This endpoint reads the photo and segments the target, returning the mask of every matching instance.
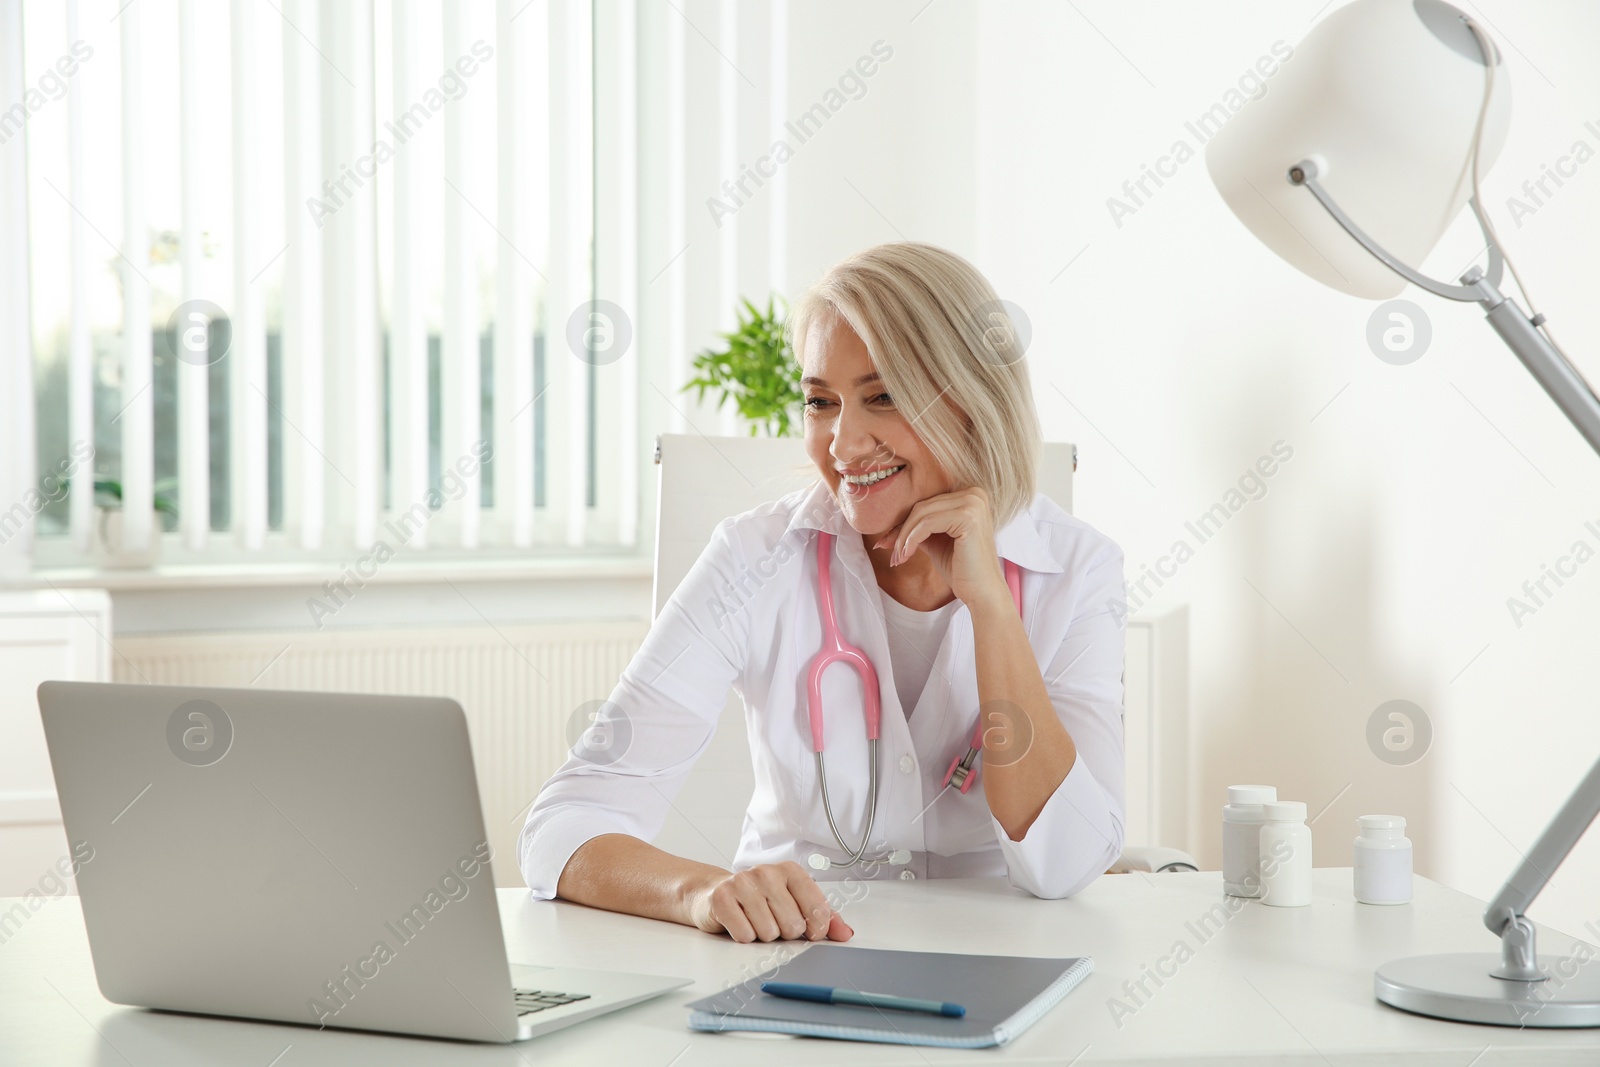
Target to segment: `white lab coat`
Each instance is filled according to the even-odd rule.
[[[987,808],[981,758],[977,782],[967,794],[940,789],[952,758],[966,752],[978,711],[972,621],[964,604],[955,612],[921,698],[908,721],[892,679],[881,596],[862,539],[850,529],[831,494],[821,482],[720,524],[707,547],[661,613],[609,699],[626,722],[602,723],[617,743],[601,760],[572,755],[546,784],[531,809],[519,841],[520,865],[535,898],[551,898],[571,854],[588,839],[611,832],[652,840],[698,756],[706,749],[731,684],[744,699],[756,784],[745,818],[734,868],[791,860],[805,866],[813,852],[843,860],[823,811],[807,710],[806,674],[821,639],[815,547],[817,529],[836,533],[833,581],[840,628],[875,663],[881,692],[880,799],[869,856],[909,849],[910,863],[815,871],[817,879],[1000,876],[1040,898],[1075,894],[1115,862],[1124,841],[1124,750],[1121,711],[1126,608],[1122,552],[1115,543],[1043,496],[996,534],[998,552],[1023,569],[1023,619],[1053,704],[1076,744],[1077,760],[1021,841],[1012,841]],[[825,749],[830,798],[845,842],[858,845],[867,812],[867,750],[860,684],[848,666],[834,665],[825,674]]]

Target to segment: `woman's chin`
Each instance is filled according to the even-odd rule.
[[[866,538],[880,537],[893,529],[893,524],[870,524],[865,526],[857,521],[851,520],[847,517],[847,521],[854,531]]]
[[[886,502],[872,501],[852,501],[846,496],[841,501],[841,510],[847,522],[853,530],[866,537],[880,536],[896,528],[910,511],[908,507],[897,508],[885,506]]]

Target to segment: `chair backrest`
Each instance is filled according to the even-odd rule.
[[[653,615],[659,612],[705,547],[718,523],[809,484],[817,476],[799,438],[709,437],[702,435],[662,435],[657,442],[658,492]],[[1070,443],[1046,443],[1042,449],[1037,488],[1069,513],[1072,508],[1072,479],[1076,464],[1076,446]]]

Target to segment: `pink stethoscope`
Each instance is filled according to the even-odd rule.
[[[850,867],[862,859],[873,831],[878,799],[878,746],[881,712],[879,682],[875,667],[865,653],[845,640],[838,626],[830,574],[835,535],[819,531],[816,544],[819,605],[822,625],[822,647],[810,663],[807,674],[808,708],[824,811],[831,830],[841,850],[849,855],[848,861],[833,861],[817,852],[810,857],[810,865],[817,870]],[[869,803],[866,827],[859,848],[852,849],[844,842],[835,820],[829,797],[824,760],[824,723],[821,689],[822,678],[828,666],[841,662],[850,666],[861,677],[869,756]],[[943,781],[944,790],[953,787],[965,795],[976,780],[976,763],[983,746],[982,716],[976,723],[966,753],[953,759]],[[1012,561],[1004,560],[1005,579],[1020,616],[1022,612],[1021,571]],[[897,849],[888,856],[889,864],[909,862],[909,852]]]

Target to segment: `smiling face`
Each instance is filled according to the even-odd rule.
[[[916,502],[955,489],[951,479],[914,431],[905,414],[898,410],[873,366],[866,344],[837,314],[825,314],[808,333],[802,383],[805,400],[804,436],[808,455],[836,497],[851,527],[864,535],[879,535],[900,524]]]

